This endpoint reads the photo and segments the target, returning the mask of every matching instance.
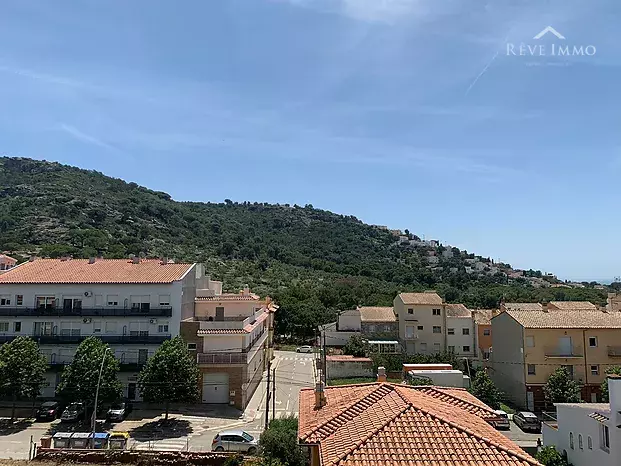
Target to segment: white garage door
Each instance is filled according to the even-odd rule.
[[[203,403],[209,403],[228,404],[229,400],[229,375],[225,373],[217,373],[213,374],[203,374],[203,395],[202,399]]]

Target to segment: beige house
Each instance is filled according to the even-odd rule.
[[[196,353],[197,363],[202,374],[201,387],[202,403],[231,404],[240,409],[245,408],[260,382],[266,363],[272,356],[273,326],[274,314],[278,307],[273,304],[269,298],[262,300],[247,288],[237,293],[221,293],[221,282],[213,282],[207,278],[206,288],[197,289],[193,316],[181,321],[181,334],[188,344],[188,350]]]
[[[397,317],[399,329],[399,339],[408,354],[420,353],[424,354],[436,353],[447,350],[446,341],[446,313],[444,300],[434,291],[419,293],[401,293],[394,299],[393,306],[394,312]]]
[[[571,375],[582,387],[582,396],[585,401],[598,402],[601,384],[605,379],[605,369],[621,364],[621,313],[612,313],[596,310],[560,310],[542,306],[541,310],[507,310],[492,318],[492,345],[490,375],[498,387],[517,405],[532,410],[542,410],[545,406],[543,387],[552,373],[559,367],[565,367]]]
[[[462,304],[445,304],[446,318],[446,342],[448,351],[460,357],[465,357],[472,358],[476,357],[476,348],[475,341],[476,335],[472,311],[471,311]]]

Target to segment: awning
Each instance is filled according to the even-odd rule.
[[[594,412],[587,415],[590,417],[601,423],[606,424],[609,420],[609,418],[601,413]]]

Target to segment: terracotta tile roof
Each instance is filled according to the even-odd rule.
[[[559,310],[593,310],[593,311],[597,310],[597,306],[590,302],[586,301],[552,301],[548,304],[550,308],[555,308]]]
[[[400,293],[399,296],[405,305],[443,305],[443,300],[437,293],[433,292],[425,292],[423,293]]]
[[[326,361],[345,362],[372,362],[372,359],[367,357],[355,357],[351,355],[330,355],[326,356]]]
[[[447,317],[458,317],[469,318],[472,316],[472,312],[463,304],[459,303],[460,304],[446,304],[446,313]]]
[[[588,416],[596,420],[601,423],[607,423],[609,420],[609,418],[601,413],[593,412],[594,413],[590,413]]]
[[[566,310],[549,310],[548,312],[540,311],[536,312],[532,311],[508,311],[506,312],[525,328],[621,328],[621,313],[609,313],[601,311],[577,310],[572,311]]]
[[[394,313],[393,307],[368,307],[364,306],[359,308],[361,320],[363,322],[396,322],[396,317]]]
[[[321,465],[363,466],[375,464],[394,465],[469,465],[523,466],[539,464],[513,442],[490,426],[483,418],[464,409],[450,400],[442,400],[433,395],[433,390],[451,390],[428,386],[423,390],[412,386],[383,383],[374,384],[331,387],[325,389],[327,404],[320,409],[314,409],[314,389],[303,389],[300,393],[299,437],[304,443],[319,444]]]
[[[445,387],[425,386],[413,387],[422,392],[439,400],[461,408],[486,420],[487,421],[495,419],[498,417],[494,411],[490,407],[486,405],[465,389]]]
[[[520,310],[529,311],[527,310],[533,311],[542,310],[543,308],[540,303],[504,303],[505,310]]]
[[[4,259],[9,261],[10,262],[17,262],[17,260],[5,254],[0,254],[0,260]]]
[[[245,295],[233,293],[226,293],[218,295],[199,297],[194,298],[197,301],[249,301],[260,300],[260,296],[255,294]]]
[[[491,319],[494,315],[498,311],[493,309],[479,309],[473,311],[473,316],[476,323],[480,325],[491,325]]]
[[[261,313],[256,319],[254,323],[246,325],[243,329],[246,333],[251,333],[255,328],[263,323],[267,318],[269,314],[269,312],[267,312],[264,308],[264,312]]]
[[[143,260],[138,264],[134,264],[131,260],[121,259],[100,259],[91,264],[88,259],[71,259],[67,260],[53,259],[38,259],[31,262],[26,262],[0,275],[0,285],[7,283],[32,284],[97,284],[101,283],[116,284],[134,283],[143,284],[171,283],[180,279],[192,268],[194,264],[173,263],[163,264],[158,260]]]

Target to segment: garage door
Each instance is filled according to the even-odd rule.
[[[202,399],[203,403],[207,403],[228,404],[229,400],[229,375],[225,373],[216,373],[212,374],[203,374],[203,395]]]

